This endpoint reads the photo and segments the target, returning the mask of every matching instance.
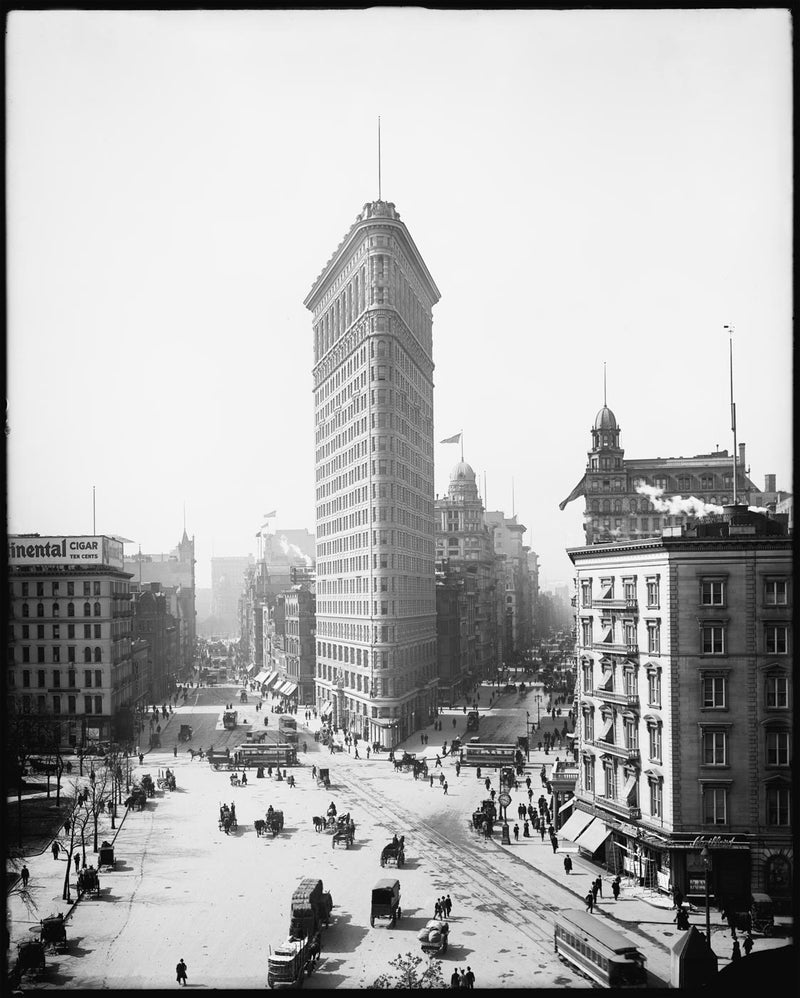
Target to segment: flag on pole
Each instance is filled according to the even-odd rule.
[[[266,514],[262,514],[265,519],[270,518],[276,516],[276,511],[274,510]]]
[[[440,441],[441,444],[455,443],[459,443],[461,438],[461,432],[453,436]]]

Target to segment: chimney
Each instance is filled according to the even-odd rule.
[[[744,474],[745,469],[746,465],[745,458],[745,444],[740,442],[738,446],[739,450],[739,457],[738,455],[739,466]]]
[[[765,474],[765,487],[764,491],[768,493],[775,492],[776,490],[776,474]]]

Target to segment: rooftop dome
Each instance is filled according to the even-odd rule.
[[[463,461],[459,461],[453,468],[450,475],[450,481],[453,482],[465,480],[475,482],[475,473],[469,464]]]
[[[612,411],[605,405],[598,413],[595,420],[594,430],[618,430],[616,419]]]

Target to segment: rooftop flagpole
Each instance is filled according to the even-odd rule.
[[[381,143],[380,120],[380,116],[378,116],[378,199],[380,202],[382,193],[381,188]]]
[[[733,375],[733,358],[732,345],[733,327],[725,324],[724,328],[728,330],[729,334],[729,354],[730,388],[731,428],[733,435],[733,504],[737,505],[737,446],[736,415],[734,398]]]

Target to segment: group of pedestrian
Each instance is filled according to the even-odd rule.
[[[449,918],[452,910],[452,901],[449,894],[436,899],[434,906],[434,918]]]
[[[457,968],[452,972],[450,983],[450,988],[474,988],[475,976],[468,965],[465,971]]]

